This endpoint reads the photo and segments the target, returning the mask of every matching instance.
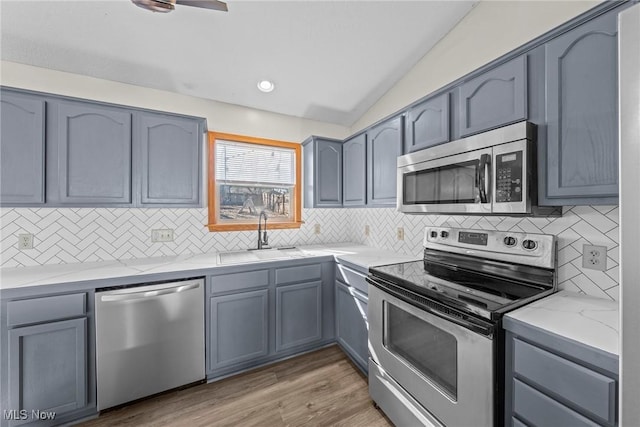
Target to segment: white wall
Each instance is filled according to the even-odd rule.
[[[352,134],[358,131],[449,83],[537,37],[600,3],[600,1],[525,1],[498,1],[484,0],[479,3],[394,86],[351,127]]]
[[[0,62],[0,84],[7,86],[119,104],[207,118],[209,130],[296,142],[301,142],[310,135],[315,134],[329,137],[342,138],[347,137],[348,127],[315,121],[229,104],[148,88],[16,63],[4,61]]]

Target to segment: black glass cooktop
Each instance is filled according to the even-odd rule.
[[[537,295],[550,291],[553,287],[534,283],[526,283],[521,280],[512,280],[519,275],[514,273],[505,277],[485,273],[481,271],[472,271],[453,265],[446,265],[425,260],[404,263],[394,264],[370,268],[371,274],[424,296],[486,317],[494,317],[492,313],[502,311],[522,300],[526,300]]]

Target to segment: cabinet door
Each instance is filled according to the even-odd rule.
[[[460,89],[460,137],[519,121],[527,118],[527,56],[523,55],[493,69],[463,84]]]
[[[73,205],[89,203],[110,204],[131,204],[131,113],[116,108],[80,103],[60,102],[57,109],[57,154],[59,195],[60,203]]]
[[[321,281],[276,287],[276,353],[298,346],[315,342],[322,338],[322,304]]]
[[[1,115],[0,124],[0,157],[1,161],[0,182],[0,201],[3,205],[12,204],[19,205],[41,203],[45,202],[44,188],[45,116],[45,101],[36,98],[17,94],[2,93],[0,111]]]
[[[210,301],[211,321],[209,328],[211,348],[210,361],[210,371],[259,358],[267,355],[269,351],[268,340],[268,289],[260,290],[229,295],[212,297]]]
[[[427,100],[415,106],[408,110],[406,120],[405,145],[405,153],[416,151],[435,145],[449,141],[450,134],[449,115],[449,94],[445,93],[433,98]]]
[[[580,204],[579,200],[570,199],[594,197],[601,198],[618,196],[618,135],[617,112],[617,40],[616,13],[608,13],[581,26],[551,41],[546,46],[547,158],[547,197],[553,199],[554,204]],[[601,199],[600,203],[612,204],[612,199]]]
[[[85,407],[87,403],[87,318],[82,318],[13,329],[8,331],[9,395],[9,409],[27,410],[29,415],[35,410],[56,412],[57,416]],[[13,425],[31,421],[30,417],[26,420],[14,422]]]
[[[367,370],[368,362],[368,333],[367,310],[368,298],[353,288],[346,286],[339,282],[336,282],[336,339],[341,346],[348,354],[362,369]]]
[[[367,205],[396,206],[397,157],[402,155],[403,143],[402,115],[378,125],[370,130],[367,134]]]
[[[315,190],[315,195],[316,207],[342,207],[342,143],[338,141],[331,141],[320,139],[315,140],[315,171],[316,175]]]
[[[200,198],[201,140],[202,132],[198,120],[147,113],[142,113],[136,117],[136,149],[140,156],[139,184],[141,189],[141,201],[142,205],[151,204],[182,205],[199,205]]]
[[[343,206],[364,206],[366,203],[366,134],[362,134],[350,139],[343,144]]]

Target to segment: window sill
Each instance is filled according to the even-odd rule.
[[[241,231],[257,231],[258,227],[257,223],[245,224],[241,224],[237,223],[235,224],[208,224],[207,226],[210,232],[218,232]],[[305,221],[295,222],[279,223],[269,222],[267,226],[267,231],[277,229],[299,229],[304,222]]]

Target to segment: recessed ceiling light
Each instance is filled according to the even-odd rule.
[[[268,80],[263,80],[259,82],[258,82],[257,86],[259,90],[263,92],[268,92],[266,93],[273,91],[275,87],[274,83]]]

